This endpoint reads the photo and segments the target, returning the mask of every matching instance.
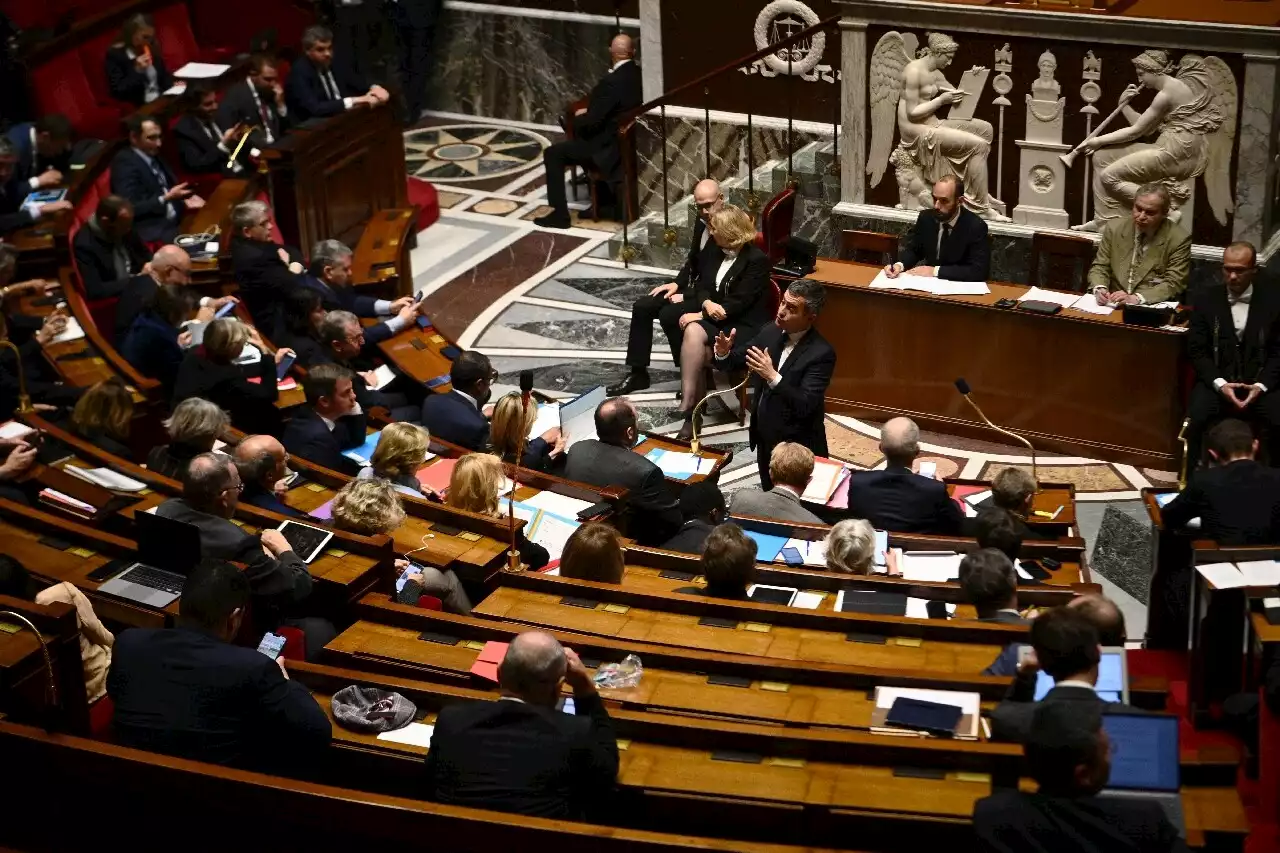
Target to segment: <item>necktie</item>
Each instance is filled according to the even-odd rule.
[[[338,87],[331,71],[326,70],[322,76],[325,82],[327,92],[330,98],[337,99],[341,97]]]
[[[116,244],[113,248],[113,265],[116,273],[117,279],[124,279],[129,277],[130,271],[129,257],[122,244]]]
[[[203,123],[203,127],[210,140],[217,142],[220,138],[220,134],[216,132],[215,126],[210,123]]]
[[[952,231],[952,225],[948,223],[944,223],[941,230],[941,239],[938,246],[939,263],[941,259],[941,251],[943,246],[948,239]]]
[[[150,164],[151,169],[159,184],[162,190],[166,192],[169,188],[167,181],[163,172],[158,163],[153,159]]]

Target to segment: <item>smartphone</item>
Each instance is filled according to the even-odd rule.
[[[233,313],[236,307],[236,303],[229,301],[215,312],[215,319],[223,318]]]
[[[1017,306],[1017,300],[1010,298],[1002,298],[997,300],[994,304],[995,307],[1005,309],[1013,308]]]
[[[286,639],[271,632],[266,632],[256,650],[274,660],[279,658],[283,651],[286,641]]]
[[[284,357],[277,365],[277,380],[283,380],[287,374],[290,368],[296,360],[296,355],[290,354]]]
[[[1035,660],[1034,650],[1032,646],[1024,644],[1020,644],[1017,649],[1017,665],[1020,667]]]
[[[426,381],[426,386],[431,389],[447,384],[451,381],[451,374],[445,374]]]
[[[430,318],[424,315],[419,315],[417,319],[417,325],[423,329],[432,328],[432,323]]]
[[[925,461],[920,463],[919,470],[920,475],[931,479],[936,477],[937,470],[937,466],[936,462],[930,461]]]

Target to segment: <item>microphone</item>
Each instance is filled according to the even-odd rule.
[[[971,385],[962,377],[956,379],[954,383],[957,390],[985,424],[994,430],[1012,438],[1028,448],[1030,452],[1033,475],[1038,491],[1039,487],[1038,467],[1035,449],[1027,439],[1013,432],[996,425],[986,416],[970,396],[972,391]]]
[[[509,518],[509,543],[507,572],[517,573],[522,571],[521,555],[517,549],[514,509],[515,495],[519,487],[518,474],[527,438],[527,426],[519,433],[514,464],[511,467],[512,490],[508,496]],[[534,382],[533,371],[525,369],[519,373],[519,386],[521,393],[521,415],[527,414]]]
[[[533,389],[534,379],[532,370],[522,370],[519,375],[519,386],[522,396],[524,405],[527,406]]]

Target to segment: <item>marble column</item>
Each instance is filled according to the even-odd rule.
[[[1249,241],[1261,250],[1274,226],[1271,220],[1272,198],[1276,183],[1274,160],[1275,154],[1275,109],[1278,55],[1247,55],[1242,97],[1240,103],[1241,116],[1240,120],[1233,239]]]
[[[665,92],[664,83],[661,14],[661,0],[639,0],[640,37],[641,41],[643,98],[647,102],[659,97]]]
[[[841,56],[841,116],[841,201],[848,203],[864,203],[866,193],[867,101],[867,21],[845,18],[839,22],[842,33]]]

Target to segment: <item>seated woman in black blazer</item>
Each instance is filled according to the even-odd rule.
[[[700,252],[698,284],[688,312],[680,317],[683,339],[680,360],[682,393],[681,410],[686,419],[679,436],[686,439],[692,438],[692,410],[706,393],[706,370],[712,363],[711,346],[717,334],[736,329],[738,340],[750,340],[761,327],[770,320],[770,263],[768,257],[754,244],[756,229],[750,216],[735,205],[726,205],[709,221],[708,232],[719,250]]]
[[[298,365],[304,368],[333,360],[328,354],[329,348],[321,342],[318,331],[320,324],[326,313],[319,293],[309,288],[297,288],[288,294],[283,303],[283,315],[280,328],[276,332],[274,342],[277,346],[288,347],[296,353]]]
[[[278,435],[281,429],[281,416],[275,405],[278,398],[276,366],[291,350],[284,348],[278,349],[273,357],[267,350],[257,330],[231,317],[213,320],[206,328],[202,346],[188,351],[178,371],[172,402],[173,407],[188,398],[199,397],[206,399],[228,412],[234,427],[246,433]],[[242,367],[234,362],[241,355],[246,343],[252,343],[261,354],[260,362]],[[249,382],[250,374],[256,378],[256,382]]]
[[[526,437],[537,416],[536,404],[531,400],[527,409],[522,413],[522,397],[520,393],[513,392],[503,396],[495,405],[491,422],[490,439],[492,453],[500,457],[504,463],[515,464],[520,441]],[[546,472],[563,464],[565,439],[558,428],[553,428],[525,443],[524,450],[519,462],[520,467]]]
[[[180,403],[163,423],[170,439],[170,444],[154,446],[148,455],[146,463],[148,469],[176,480],[182,480],[191,461],[196,455],[212,451],[216,441],[221,438],[231,424],[227,413],[211,402],[200,398],[190,398]]]
[[[129,459],[133,454],[128,444],[134,410],[132,394],[121,379],[113,376],[90,387],[77,402],[67,425],[69,431],[114,455]]]
[[[105,55],[105,68],[109,91],[113,98],[140,107],[156,99],[173,84],[173,79],[166,67],[155,37],[155,29],[148,15],[139,13],[125,20],[119,41],[108,48]]]

